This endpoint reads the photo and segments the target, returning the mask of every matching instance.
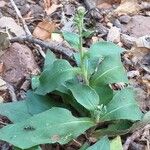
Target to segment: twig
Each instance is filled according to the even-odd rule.
[[[15,37],[11,39],[10,38],[10,42],[22,42],[26,41],[31,43],[40,45],[40,46],[45,48],[48,49],[52,50],[55,54],[56,53],[62,54],[68,58],[69,60],[74,61],[72,57],[73,57],[74,51],[73,53],[73,49],[71,50],[70,48],[66,47],[61,43],[58,43],[54,41],[50,41],[48,42],[40,40],[30,36],[24,36],[20,37]]]
[[[28,28],[28,27],[25,22],[25,21],[22,16],[14,1],[15,0],[10,0],[10,1],[16,12],[21,21],[22,21],[24,29],[25,29],[26,34],[31,36],[32,35],[29,29]]]
[[[25,21],[22,16],[21,13],[17,7],[14,1],[15,0],[10,0],[10,1],[16,12],[18,17],[19,17],[22,22],[23,26],[27,36],[32,36],[32,35],[29,29],[28,30],[28,26],[27,26]],[[45,53],[43,52],[41,47],[37,44],[35,44],[35,45],[39,51],[41,55],[45,58]]]

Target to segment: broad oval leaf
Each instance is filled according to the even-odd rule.
[[[89,50],[90,55],[93,57],[95,57],[102,56],[102,57],[114,55],[122,53],[124,50],[124,49],[111,42],[108,42],[104,41],[102,42],[98,42],[92,45],[90,49]]]
[[[27,94],[27,98],[26,96],[25,100],[14,102],[8,103],[4,103],[0,104],[0,115],[2,115],[8,117],[12,122],[17,123],[15,122],[20,122],[29,118],[36,114],[40,113],[49,109],[55,106],[60,106],[60,104],[55,101],[54,101],[48,96],[41,96],[34,93],[30,91]]]
[[[90,147],[85,150],[110,150],[110,142],[108,138],[109,137],[104,137],[100,139],[100,140]]]
[[[79,83],[77,84],[67,83],[67,88],[70,89],[73,95],[77,102],[83,106],[87,109],[89,110],[93,110],[96,109],[99,104],[99,97],[95,90],[90,87],[86,85],[80,84]]]
[[[122,64],[120,57],[120,55],[111,55],[113,56],[108,56],[103,59],[99,65],[97,72],[91,77],[91,81],[90,82],[92,86],[93,86],[100,85],[98,86],[109,84],[123,82],[127,83],[128,82],[128,78],[127,77],[126,72]]]
[[[60,85],[65,83],[65,81],[72,79],[75,75],[76,68],[74,68],[70,65],[68,61],[64,60],[56,60],[53,64],[51,68],[50,69],[46,69],[41,75],[39,79],[40,83],[39,87],[36,89],[36,93],[42,95],[44,95],[53,91],[57,89]]]
[[[66,41],[74,48],[78,50],[79,48],[79,35],[75,33],[69,32],[63,32],[63,36]]]
[[[40,146],[37,146],[27,149],[24,150],[42,150]],[[15,147],[13,147],[13,150],[22,150],[22,149]]]
[[[99,96],[99,100],[100,98],[99,102],[100,106],[101,104],[106,105],[112,100],[113,96],[113,90],[108,86],[110,85],[105,85],[103,86],[97,86],[93,87],[96,91]]]
[[[113,121],[113,123],[107,125],[109,126],[106,128],[102,128],[98,130],[97,130],[93,133],[92,137],[97,138],[99,138],[107,135],[107,136],[111,137],[119,135],[123,135],[128,133],[133,124],[133,122],[126,120],[121,120],[117,121]]]
[[[12,124],[14,125],[9,125],[0,129],[0,140],[6,141],[12,144],[17,147],[24,149],[26,149],[40,144],[53,143],[58,143],[63,144],[67,143],[81,134],[94,125],[93,121],[89,118],[77,118],[73,116],[72,115],[68,110],[61,108],[53,108],[49,110],[37,115],[35,115],[29,119],[20,123]]]
[[[53,52],[49,50],[47,50],[45,59],[44,64],[44,70],[47,69],[49,69],[53,63],[57,60]]]
[[[110,150],[123,150],[122,142],[121,141],[121,137],[119,136],[118,135],[115,139],[111,140],[110,145]]]
[[[130,88],[125,88],[120,91],[118,91],[110,102],[106,107],[106,111],[107,111],[100,119],[100,120],[107,121],[114,120],[125,119],[133,121],[141,120],[142,116],[142,113],[139,108],[134,98],[135,98],[135,96],[133,90]]]

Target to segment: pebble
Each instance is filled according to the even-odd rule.
[[[111,27],[111,28],[108,33],[107,40],[108,41],[110,41],[116,43],[116,44],[120,42],[120,35],[121,33],[119,28],[115,27]]]
[[[132,18],[128,15],[124,15],[119,17],[119,21],[124,24],[130,23],[129,22],[131,19]]]

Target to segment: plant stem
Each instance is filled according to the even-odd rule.
[[[79,45],[80,59],[81,64],[80,65],[83,77],[84,80],[87,85],[89,84],[87,70],[85,63],[85,59],[83,47],[83,25],[84,17],[81,17],[78,25],[79,35]]]

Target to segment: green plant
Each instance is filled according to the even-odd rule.
[[[82,134],[87,130],[90,129],[90,136],[97,137],[95,138],[102,139],[91,147],[86,143],[81,149],[93,150],[99,147],[103,150],[113,150],[116,145],[122,149],[120,137],[110,142],[106,136],[115,136],[126,133],[128,131],[135,121],[141,120],[142,114],[134,98],[134,93],[131,87],[126,87],[120,90],[114,90],[110,88],[110,84],[128,83],[128,81],[125,70],[122,64],[120,55],[123,51],[123,49],[112,43],[108,42],[99,42],[91,46],[88,50],[83,47],[84,16],[85,12],[83,8],[79,8],[77,15],[75,17],[75,22],[78,28],[79,34],[64,32],[63,35],[66,40],[78,51],[74,56],[77,66],[73,67],[67,60],[61,59],[57,59],[52,52],[48,51],[46,57],[43,71],[40,76],[36,76],[32,78],[32,89],[34,90],[28,92],[26,99],[18,102],[0,104],[0,114],[8,117],[13,123],[0,129],[0,139],[8,142],[15,146],[15,149],[31,149],[37,150],[41,147],[35,147],[41,144],[52,143],[56,143],[65,144]],[[53,98],[53,94],[59,98],[59,100]]]

